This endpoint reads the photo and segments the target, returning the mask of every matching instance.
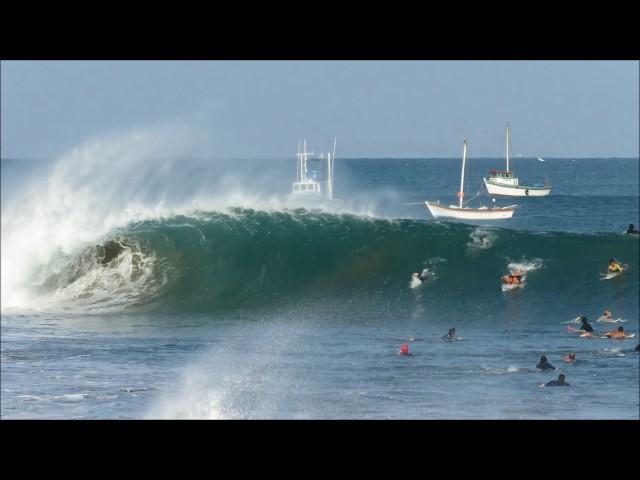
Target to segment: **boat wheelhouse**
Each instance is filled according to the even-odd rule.
[[[313,157],[314,153],[307,151],[307,144],[305,139],[302,143],[302,151],[300,143],[298,144],[296,181],[292,183],[292,188],[291,195],[298,197],[322,198],[333,199],[333,172],[335,153],[336,139],[334,139],[334,145],[333,156],[330,152],[326,156],[321,153],[316,157]],[[326,160],[326,168],[323,169],[323,165]]]

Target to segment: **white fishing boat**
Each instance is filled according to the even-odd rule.
[[[334,140],[333,156],[330,152],[326,156],[321,153],[315,158],[311,156],[315,153],[307,151],[306,139],[302,141],[302,151],[299,142],[297,156],[297,169],[296,180],[292,185],[292,195],[299,198],[320,198],[333,199],[333,179],[336,139]],[[326,159],[326,167],[323,172],[322,164]]]
[[[509,125],[507,122],[506,135],[506,171],[491,170],[489,178],[483,178],[484,183],[489,194],[493,195],[510,196],[545,196],[550,193],[551,187],[547,181],[543,184],[521,184],[516,174],[509,169],[509,156],[510,138]]]
[[[463,146],[463,154],[460,190],[458,193],[459,205],[452,205],[448,206],[440,205],[440,202],[432,202],[426,201],[425,204],[431,214],[434,218],[445,217],[469,220],[490,220],[511,218],[514,213],[516,205],[504,207],[490,207],[482,206],[478,208],[473,208],[463,205],[464,191],[464,182],[467,148],[467,141],[465,140]]]

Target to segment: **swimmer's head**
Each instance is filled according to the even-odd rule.
[[[455,333],[456,329],[454,328],[450,328],[448,332],[449,335],[455,335]]]
[[[541,355],[540,362],[542,363],[546,363],[547,361],[547,357],[543,355],[542,357]]]
[[[560,382],[564,382],[565,378],[565,375],[564,374],[560,374],[558,378],[558,379]]]
[[[609,261],[610,264],[615,263],[615,259],[613,258],[612,257]]]
[[[608,310],[604,310],[603,315],[608,317],[612,315],[611,313],[612,312]]]
[[[624,330],[623,326],[619,326],[618,328],[618,332],[623,332]]]
[[[579,317],[582,323],[587,323],[587,317],[585,316],[581,316]]]
[[[574,360],[575,358],[575,353],[571,352],[570,352],[568,356],[570,359]]]

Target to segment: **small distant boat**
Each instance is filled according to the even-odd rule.
[[[301,150],[299,141],[297,155],[297,169],[296,180],[292,185],[292,195],[299,198],[322,198],[333,199],[333,178],[336,142],[338,140],[334,137],[334,142],[333,155],[327,152],[326,159],[327,163],[325,172],[321,172],[322,168],[321,162],[325,161],[325,155],[321,152],[317,158],[309,157],[315,153],[307,151],[307,145],[306,140],[303,140]]]
[[[520,184],[518,178],[515,173],[509,170],[509,147],[510,143],[509,130],[509,125],[507,122],[506,135],[506,171],[491,170],[489,178],[482,178],[489,194],[493,195],[510,196],[545,196],[549,194],[551,190],[551,186],[546,182],[543,184],[536,184],[530,185],[524,184]],[[537,158],[541,161],[545,160]]]
[[[472,220],[487,220],[511,218],[514,213],[515,205],[504,207],[486,207],[472,208],[463,206],[464,190],[464,178],[466,162],[467,146],[467,141],[465,140],[463,146],[463,157],[462,162],[460,191],[458,192],[459,204],[458,206],[453,205],[447,206],[440,205],[439,201],[434,203],[427,201],[425,203],[426,207],[434,218],[443,217]]]

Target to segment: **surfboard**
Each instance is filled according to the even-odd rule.
[[[634,334],[630,334],[632,335],[629,335],[625,338],[612,338],[605,335],[600,337],[602,339],[609,339],[620,340],[631,339],[635,338],[636,335]]]
[[[601,316],[601,317],[596,320],[597,322],[602,323],[624,323],[628,320],[622,319],[624,318],[612,319],[607,319]]]
[[[561,322],[561,324],[580,324],[582,323],[579,316],[575,318],[567,321]]]
[[[599,274],[602,276],[601,280],[608,280],[616,277],[621,275],[627,271],[629,265],[625,264],[621,266],[623,270],[621,271],[623,272],[603,273]]]

